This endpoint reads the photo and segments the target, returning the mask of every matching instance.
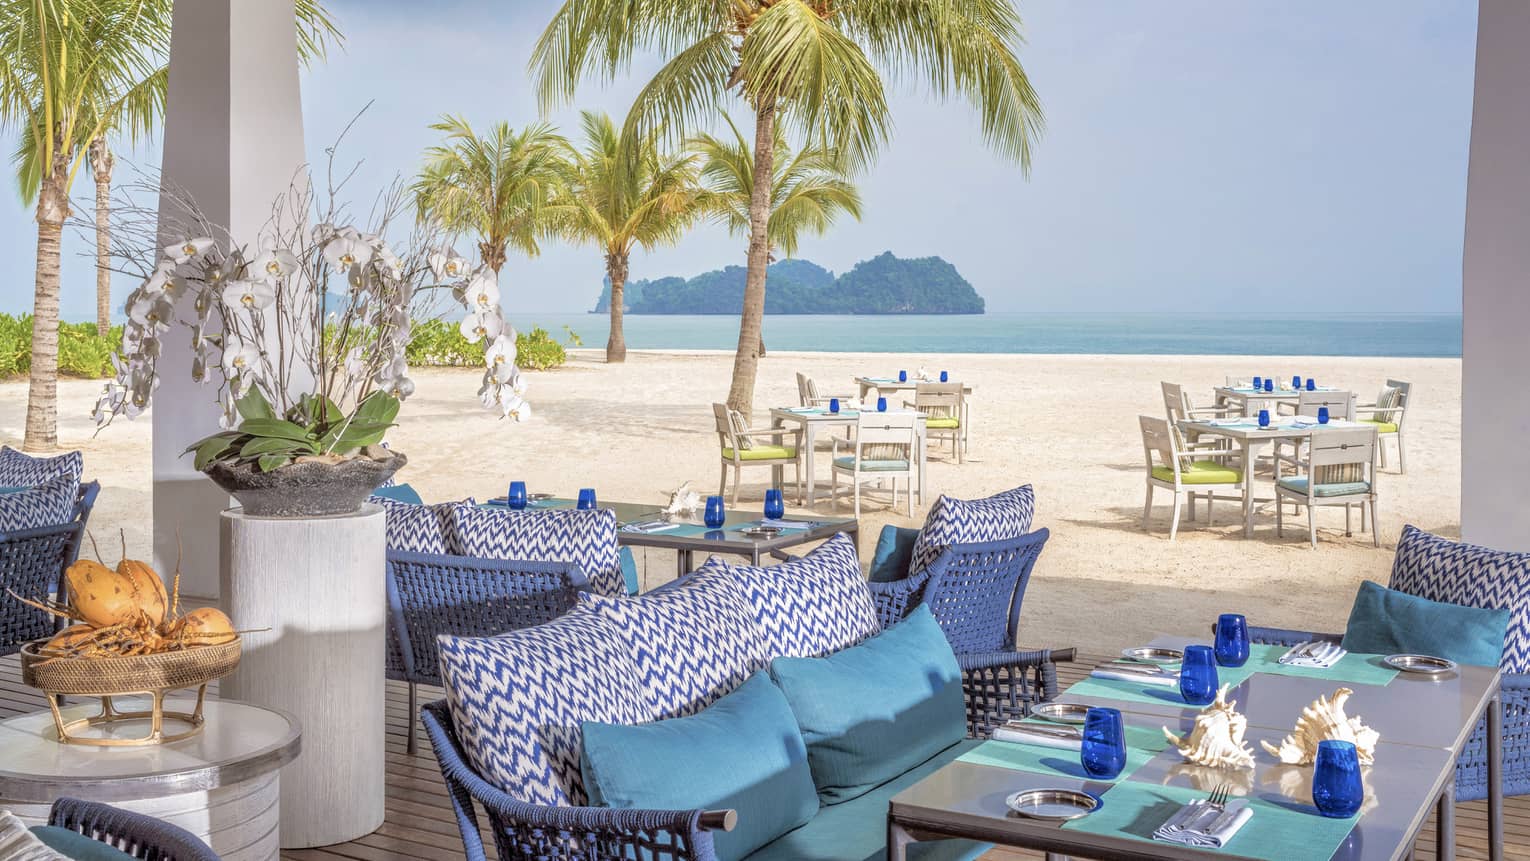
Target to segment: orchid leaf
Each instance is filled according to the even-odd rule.
[[[249,458],[278,453],[290,455],[299,453],[312,454],[318,452],[312,444],[284,439],[264,437],[251,439],[242,446],[239,453],[242,458]]]
[[[369,395],[358,405],[352,418],[352,423],[391,425],[399,412],[400,406],[398,399],[384,392],[378,391]]]
[[[252,385],[245,394],[236,401],[235,406],[240,416],[245,420],[258,419],[276,419],[277,415],[274,409],[257,386]]]
[[[257,463],[258,469],[262,472],[269,472],[289,463],[291,459],[288,455],[278,454],[269,454],[259,457]]]
[[[199,471],[203,471],[233,446],[234,438],[220,434],[209,437],[194,447],[196,454],[194,461],[194,468]]]
[[[306,428],[292,422],[280,419],[270,418],[246,419],[240,426],[240,431],[255,437],[265,437],[292,440],[303,443],[309,442]]]

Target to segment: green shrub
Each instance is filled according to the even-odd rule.
[[[406,359],[411,366],[477,366],[483,363],[483,350],[462,335],[457,324],[446,320],[435,319],[415,323],[412,338],[406,349]],[[541,327],[533,327],[529,332],[517,332],[517,366],[524,369],[545,370],[563,365],[567,359],[565,347]],[[577,335],[568,329],[570,343],[579,343]]]
[[[522,368],[543,370],[560,366],[566,362],[567,358],[564,346],[553,338],[546,330],[539,326],[533,328],[529,333],[517,332],[517,365]]]
[[[120,347],[123,331],[123,326],[113,326],[105,338],[99,336],[95,323],[61,323],[59,329],[59,373],[65,377],[103,378],[112,374],[111,355]],[[30,372],[31,356],[32,316],[27,315],[16,316],[0,313],[0,379],[12,378],[25,375]]]

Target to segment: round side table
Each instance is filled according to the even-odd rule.
[[[108,747],[59,743],[51,712],[43,711],[0,720],[0,807],[8,808],[28,824],[46,824],[51,803],[62,795],[107,803],[172,822],[204,840],[226,861],[273,861],[279,857],[280,769],[299,754],[301,733],[297,720],[284,712],[234,701],[210,699],[205,704],[206,723],[199,735],[168,744],[127,747]],[[100,705],[94,701],[62,709],[66,720],[96,713]],[[169,698],[167,708],[190,708],[192,700]],[[125,707],[140,698],[122,698]]]

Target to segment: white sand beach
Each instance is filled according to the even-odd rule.
[[[1252,623],[1341,630],[1360,580],[1386,580],[1395,541],[1405,522],[1454,537],[1459,532],[1460,361],[1454,359],[980,355],[911,356],[831,353],[772,353],[761,362],[757,409],[796,403],[794,372],[808,372],[824,390],[849,390],[855,374],[886,374],[902,367],[942,368],[974,386],[971,454],[961,466],[931,448],[929,497],[910,520],[874,494],[863,510],[861,552],[868,562],[882,524],[918,525],[934,493],[972,498],[1027,482],[1036,486],[1037,524],[1053,531],[1024,600],[1022,643],[1113,650],[1161,633],[1199,633],[1221,612],[1246,612]],[[534,489],[567,494],[594,485],[603,499],[662,502],[664,493],[688,479],[705,492],[716,486],[719,460],[709,404],[727,393],[731,354],[633,352],[625,365],[606,366],[599,351],[579,351],[565,368],[529,375],[535,418],[522,425],[499,421],[476,407],[476,371],[422,369],[390,443],[412,459],[400,478],[415,485],[427,501],[501,495],[508,480],[521,477]],[[1315,551],[1306,544],[1305,516],[1277,540],[1272,506],[1260,512],[1255,538],[1244,540],[1233,502],[1219,505],[1217,526],[1183,523],[1177,542],[1167,540],[1168,495],[1160,492],[1151,533],[1139,527],[1144,482],[1137,414],[1162,415],[1159,380],[1180,381],[1203,404],[1226,374],[1312,374],[1325,384],[1353,388],[1368,402],[1388,376],[1415,384],[1409,415],[1409,473],[1398,476],[1395,461],[1379,476],[1381,548],[1372,548],[1370,535],[1344,536],[1342,510],[1319,511],[1320,545]],[[60,384],[60,444],[86,451],[87,474],[104,485],[90,531],[103,543],[124,528],[131,548],[149,546],[150,476],[149,420],[121,421],[94,437],[88,413],[100,383],[75,380]],[[0,383],[0,442],[19,446],[26,396],[25,382]],[[649,587],[673,576],[673,556],[654,550],[639,555]],[[742,506],[758,508],[769,470],[748,470]],[[828,454],[820,451],[818,475],[826,485]]]

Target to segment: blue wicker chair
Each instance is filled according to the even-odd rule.
[[[9,591],[31,599],[56,594],[60,588],[63,571],[76,560],[94,502],[99,492],[99,482],[81,484],[76,500],[73,518],[67,523],[24,530],[0,535],[0,656],[16,653],[25,642],[49,636],[57,630],[59,621],[56,617],[15,600]]]
[[[548,622],[572,609],[587,581],[579,566],[569,563],[491,560],[460,556],[388,551],[385,577],[389,607],[387,678],[408,683],[410,726],[407,749],[412,755],[418,746],[413,721],[418,712],[417,684],[441,685],[437,635],[488,636]]]
[[[220,861],[219,857],[204,843],[182,828],[144,815],[123,810],[100,803],[60,797],[53,803],[48,825],[75,832],[115,848],[141,861]]]

